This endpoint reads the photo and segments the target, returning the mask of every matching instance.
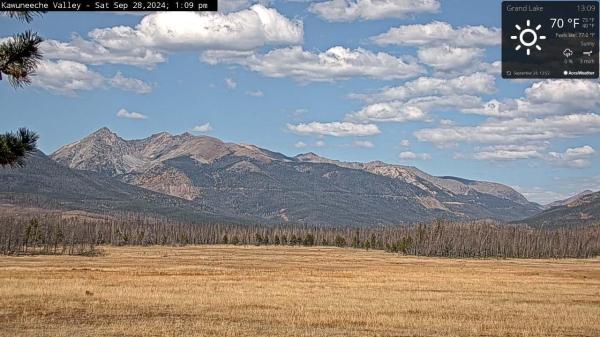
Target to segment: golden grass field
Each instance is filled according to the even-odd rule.
[[[201,246],[180,248],[160,247],[104,247],[105,255],[97,257],[52,256],[0,257],[0,336],[369,336],[600,336],[600,260],[471,260],[407,257],[376,251],[329,248]]]

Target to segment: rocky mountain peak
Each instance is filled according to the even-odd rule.
[[[172,135],[170,133],[166,132],[159,132],[161,133],[154,134],[149,137],[149,139],[159,139],[172,138]]]
[[[314,162],[320,162],[329,161],[329,159],[322,157],[318,155],[313,152],[309,152],[307,153],[299,154],[293,157],[299,161]]]
[[[115,138],[119,138],[117,134],[113,132],[108,128],[106,127],[102,127],[91,134],[87,137],[85,138],[92,138],[96,139],[109,138],[113,139]]]
[[[86,137],[80,140],[65,146],[61,148],[52,154],[51,158],[60,163],[71,168],[95,171],[110,175],[124,173],[128,171],[130,165],[123,158],[132,152],[132,146],[109,129],[104,127]]]
[[[378,161],[378,160],[376,161],[371,161],[367,163],[367,164],[379,166],[387,165],[389,165],[382,161]]]
[[[93,133],[91,134],[95,135],[110,134],[115,134],[107,127],[103,127],[97,130]]]
[[[103,127],[84,138],[69,145],[74,145],[77,144],[98,149],[98,148],[115,147],[123,147],[125,142],[118,134],[110,130],[109,128]]]

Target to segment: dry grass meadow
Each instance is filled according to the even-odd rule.
[[[600,259],[584,260],[469,260],[405,257],[376,251],[328,248],[202,246],[178,248],[150,247],[103,248],[106,255],[98,257],[45,256],[0,257],[0,336],[365,336],[600,336]]]

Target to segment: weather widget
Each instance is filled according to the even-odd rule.
[[[502,6],[502,76],[507,79],[530,78],[599,78],[598,1],[503,1]]]

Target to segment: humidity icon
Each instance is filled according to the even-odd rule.
[[[528,57],[531,53],[531,47],[535,46],[538,51],[542,50],[541,45],[537,44],[539,40],[545,40],[547,36],[539,35],[538,32],[542,26],[538,24],[535,28],[531,28],[531,22],[528,18],[526,21],[526,27],[524,30],[520,25],[516,24],[515,27],[519,33],[518,35],[514,35],[510,36],[510,40],[518,40],[519,44],[515,48],[516,52],[525,47]]]

